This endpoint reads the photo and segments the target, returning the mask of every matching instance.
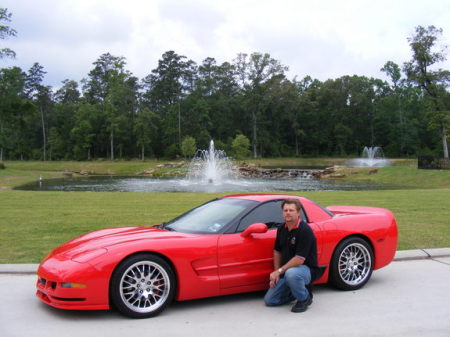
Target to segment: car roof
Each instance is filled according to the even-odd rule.
[[[298,196],[282,194],[236,194],[232,195],[228,195],[221,198],[235,198],[239,199],[250,200],[263,203],[272,200],[278,200],[290,198],[299,199],[305,209],[307,213],[308,218],[310,222],[316,222],[329,220],[330,218],[334,216],[332,213],[325,208],[306,198]]]

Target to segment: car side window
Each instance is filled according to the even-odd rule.
[[[275,227],[280,224],[284,222],[282,215],[281,206],[282,200],[277,200],[264,203],[260,205],[254,209],[249,213],[242,218],[239,224],[238,228],[238,232],[242,232],[244,230],[250,225],[254,223],[264,223],[270,228]]]

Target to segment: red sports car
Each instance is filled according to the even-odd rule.
[[[335,206],[325,208],[305,198],[285,195],[227,195],[193,209],[169,222],[151,227],[132,227],[105,229],[87,234],[68,242],[57,248],[47,256],[38,268],[37,296],[44,302],[57,308],[87,310],[116,308],[125,315],[136,318],[153,316],[161,312],[173,300],[185,300],[268,289],[268,277],[273,268],[272,259],[276,228],[282,223],[281,202],[286,198],[296,198],[300,200],[304,209],[302,216],[315,233],[318,245],[318,262],[326,271],[315,283],[325,283],[329,281],[339,289],[352,290],[362,287],[369,279],[373,270],[378,269],[390,263],[394,256],[397,244],[397,226],[393,215],[389,210],[369,207]]]

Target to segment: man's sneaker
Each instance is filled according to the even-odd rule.
[[[311,305],[312,301],[312,299],[308,294],[308,298],[306,300],[302,301],[297,301],[294,305],[291,310],[292,312],[297,313],[306,311],[309,305]]]
[[[311,292],[306,301],[308,306],[312,304],[313,300],[312,294]]]

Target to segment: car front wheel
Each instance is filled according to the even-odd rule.
[[[333,255],[330,272],[330,280],[333,285],[342,290],[355,290],[361,288],[371,277],[373,266],[373,254],[371,246],[364,240],[358,237],[351,237],[342,241],[337,247]]]
[[[116,269],[113,274],[111,281],[110,292],[112,304],[116,307],[118,311],[127,316],[134,318],[145,318],[155,316],[165,309],[168,304],[173,300],[176,284],[174,273],[171,267],[165,260],[158,256],[151,254],[138,254],[123,261]]]

